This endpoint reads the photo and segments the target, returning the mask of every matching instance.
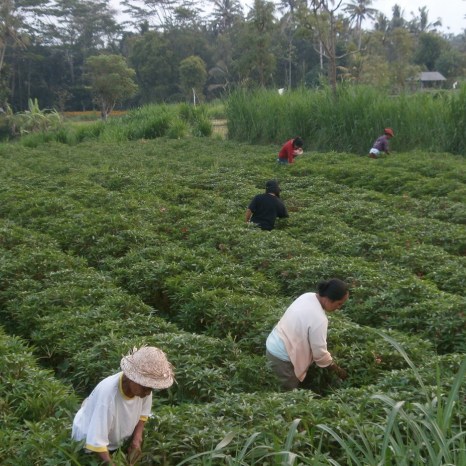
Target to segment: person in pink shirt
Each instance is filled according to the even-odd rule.
[[[336,364],[327,348],[327,335],[328,321],[327,314],[337,311],[347,300],[349,296],[348,284],[338,279],[334,278],[319,283],[317,293],[305,293],[297,298],[288,308],[268,337],[266,344],[266,354],[270,367],[277,377],[284,390],[291,390],[299,387],[305,378],[309,368],[313,363],[322,368],[328,368],[333,371],[343,380],[347,377],[347,372]]]
[[[299,155],[303,154],[303,140],[299,137],[295,137],[297,138],[291,139],[284,144],[280,151],[278,155],[277,162],[281,164],[288,164],[294,163],[294,159]]]

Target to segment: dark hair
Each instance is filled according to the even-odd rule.
[[[328,298],[332,301],[337,301],[341,299],[348,293],[349,289],[348,285],[343,281],[339,279],[334,278],[326,281],[321,281],[318,285],[318,292],[319,296]]]
[[[278,196],[280,196],[279,195],[281,191],[279,184],[277,180],[270,180],[266,182],[266,193],[272,193]]]
[[[303,141],[301,137],[296,137],[293,141],[293,146],[300,148],[304,147],[303,146]]]

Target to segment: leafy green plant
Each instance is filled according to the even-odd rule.
[[[8,336],[0,329],[0,388],[1,397],[0,408],[0,415],[2,419],[2,427],[0,431],[0,463],[7,465],[50,464],[59,464],[63,457],[57,454],[52,444],[61,444],[68,448],[71,443],[67,429],[71,414],[78,405],[77,398],[72,392],[71,388],[56,380],[51,372],[40,368],[32,353],[32,349],[17,337]]]
[[[260,439],[260,433],[254,433],[245,441],[240,450],[239,449],[233,454],[224,453],[224,449],[234,440],[234,432],[228,433],[221,442],[218,443],[213,450],[192,456],[178,463],[177,466],[181,466],[187,464],[195,464],[210,465],[219,462],[214,460],[220,460],[224,464],[234,466],[247,466],[252,465],[279,464],[283,466],[293,466],[300,456],[290,451],[300,420],[296,419],[291,424],[283,449],[277,451],[276,446],[267,444],[258,445],[256,444]]]
[[[421,465],[462,464],[466,458],[466,433],[458,429],[457,423],[461,418],[461,406],[462,388],[466,371],[466,359],[464,359],[446,397],[438,386],[435,394],[432,396],[419,374],[416,367],[399,343],[386,335],[380,335],[396,348],[409,364],[418,382],[421,392],[425,398],[424,402],[408,403],[404,401],[397,401],[391,397],[383,394],[375,394],[372,398],[382,403],[386,416],[384,423],[358,425],[357,436],[333,429],[325,424],[316,426],[331,435],[341,446],[347,458],[355,465],[377,465],[391,463],[399,465]],[[336,466],[343,463],[330,459],[329,463]]]
[[[54,110],[40,109],[38,99],[28,99],[28,110],[14,114],[9,117],[10,127],[14,133],[23,135],[38,132],[43,132],[56,130],[62,125],[62,119],[59,113]]]
[[[212,135],[213,129],[212,124],[210,120],[206,118],[201,118],[203,119],[198,119],[195,123],[192,130],[194,136],[201,137],[209,137]]]
[[[188,132],[188,126],[186,122],[180,119],[176,119],[171,122],[171,123],[169,128],[167,132],[167,137],[171,139],[179,139],[185,137]]]

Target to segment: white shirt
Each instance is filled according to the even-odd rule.
[[[327,339],[328,318],[318,299],[316,293],[305,293],[297,298],[288,308],[276,326],[276,331],[283,342],[290,360],[293,364],[295,373],[298,379],[302,381],[305,377],[309,367],[314,361],[318,367],[328,367],[332,362],[332,358],[327,349]]]
[[[85,448],[91,451],[100,452],[118,449],[124,441],[132,435],[139,420],[146,421],[151,414],[152,400],[152,393],[144,398],[137,397],[129,398],[125,395],[122,389],[122,383],[123,371],[101,381],[94,389],[88,398],[84,400],[73,421],[72,438],[78,441],[85,440]]]
[[[285,345],[283,341],[280,337],[278,333],[276,326],[269,335],[266,341],[266,348],[269,352],[271,354],[275,357],[283,361],[290,361]]]

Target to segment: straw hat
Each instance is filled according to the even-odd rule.
[[[174,381],[174,372],[173,367],[168,361],[164,352],[156,347],[151,347],[145,346],[138,349],[136,347],[121,359],[120,366],[126,376],[134,382],[145,387],[160,389],[165,389],[170,387]]]

